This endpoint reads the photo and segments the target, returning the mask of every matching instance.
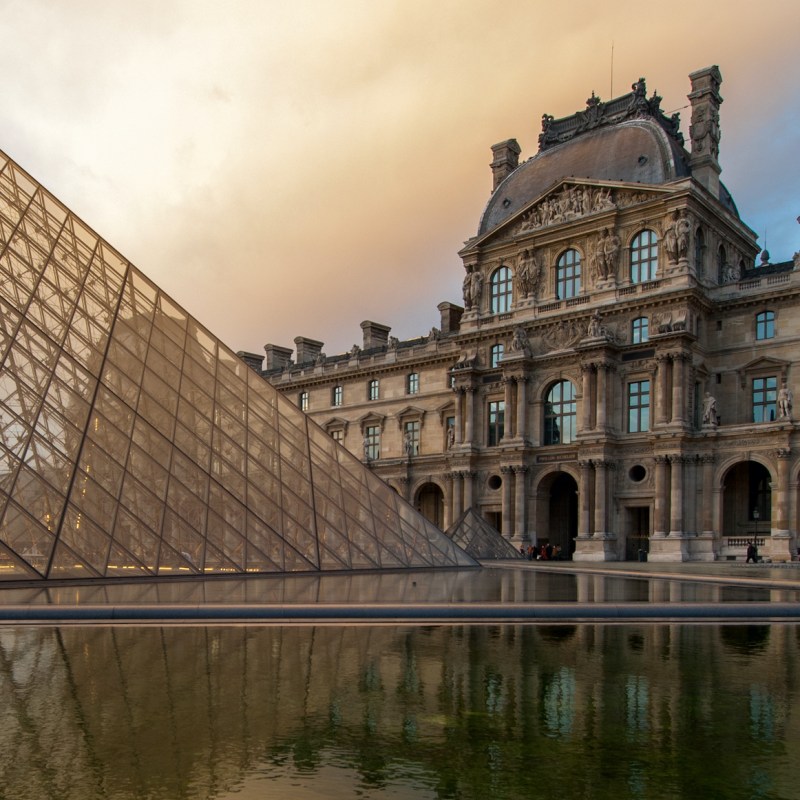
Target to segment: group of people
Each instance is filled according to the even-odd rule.
[[[561,551],[562,549],[560,545],[553,545],[549,542],[545,544],[541,544],[538,548],[532,544],[526,549],[524,545],[520,545],[519,551],[521,556],[531,560],[562,560]]]

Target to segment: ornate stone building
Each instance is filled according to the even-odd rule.
[[[294,361],[290,349],[267,344],[267,360],[245,353],[239,354],[435,523],[444,528],[471,506],[516,545],[549,541],[577,560],[649,559],[671,561],[742,558],[748,539],[758,539],[761,556],[785,562],[797,553],[799,457],[791,399],[800,338],[798,255],[790,262],[771,264],[765,251],[759,259],[755,233],[741,220],[731,196],[719,179],[721,72],[714,66],[691,74],[689,143],[685,146],[677,116],[666,117],[641,78],[627,95],[603,102],[592,94],[584,110],[560,120],[544,115],[538,153],[523,162],[514,138],[493,146],[493,191],[474,236],[459,253],[464,263],[463,305],[440,303],[440,325],[418,339],[397,341],[386,325],[363,321],[363,343],[342,356],[325,357],[320,341],[297,337]]]

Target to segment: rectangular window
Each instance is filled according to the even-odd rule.
[[[379,382],[376,378],[369,381],[368,388],[368,400],[373,401],[379,399]]]
[[[641,318],[634,319],[632,325],[632,343],[637,344],[647,342],[649,339],[649,334],[648,317],[639,317]]]
[[[762,378],[753,378],[753,422],[767,422],[775,420],[777,411],[777,378],[773,376]]]
[[[628,384],[628,432],[640,432],[649,430],[650,398],[650,380],[635,381]]]
[[[417,419],[413,421],[408,421],[404,423],[404,443],[403,441],[404,454],[414,456],[419,455],[420,441],[420,423]]]
[[[407,394],[411,395],[419,393],[419,373],[414,372],[407,375]]]
[[[299,401],[299,406],[301,411],[307,412],[309,405],[309,396],[308,392],[300,392]]]
[[[330,431],[331,438],[338,444],[343,445],[344,443],[344,431],[341,429],[335,429]]]
[[[775,334],[775,316],[773,311],[766,311],[756,315],[756,339],[761,340],[774,338]]]
[[[343,387],[339,385],[333,387],[332,392],[332,405],[336,407],[341,406],[343,402]]]
[[[504,418],[505,406],[504,401],[490,401],[488,404],[488,419],[487,446],[497,446],[503,438],[504,432]]]
[[[380,458],[380,426],[367,426],[365,431],[364,446],[364,450],[367,460],[372,461]]]

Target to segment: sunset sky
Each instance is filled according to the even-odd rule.
[[[2,99],[0,147],[233,349],[260,352],[267,341],[291,347],[298,334],[322,340],[329,355],[361,342],[361,320],[384,322],[401,339],[425,333],[440,322],[436,306],[442,299],[461,303],[462,266],[456,252],[475,231],[491,187],[491,144],[514,136],[525,159],[536,153],[542,113],[563,116],[583,108],[592,90],[603,99],[625,93],[640,75],[662,96],[665,112],[679,111],[688,140],[688,73],[716,63],[722,72],[721,178],[732,193],[744,220],[767,242],[773,261],[788,260],[800,246],[800,53],[798,0],[674,0],[668,3],[513,0],[402,0],[253,0],[0,0]]]

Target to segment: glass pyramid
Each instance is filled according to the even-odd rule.
[[[473,560],[318,427],[0,151],[0,580],[102,578],[463,566],[474,566]]]
[[[489,522],[485,520],[472,508],[468,508],[446,531],[446,535],[469,555],[476,559],[518,559],[520,555],[519,551],[492,526]]]

